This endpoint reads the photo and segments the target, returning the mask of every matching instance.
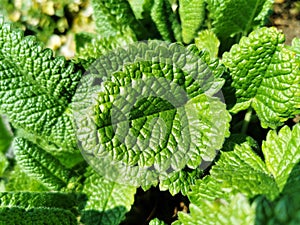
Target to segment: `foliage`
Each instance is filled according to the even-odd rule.
[[[300,126],[295,119],[300,112],[300,80],[299,39],[294,39],[292,46],[286,46],[284,34],[274,28],[263,27],[272,7],[272,1],[197,0],[187,1],[152,0],[137,1],[113,0],[107,1],[93,0],[95,32],[76,33],[76,56],[71,60],[55,56],[52,50],[44,48],[40,41],[0,18],[0,31],[0,224],[88,224],[124,225],[136,223],[187,225],[202,224],[299,224],[300,194],[299,163],[300,155]],[[154,205],[146,216],[139,217],[148,206],[142,202],[144,193]],[[166,203],[162,196],[175,202],[170,212],[163,208]],[[15,10],[10,6],[6,10]]]

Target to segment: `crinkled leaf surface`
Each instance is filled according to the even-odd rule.
[[[109,179],[114,179],[113,174],[120,172],[121,179],[126,179],[134,185],[140,185],[140,181],[136,184],[136,179],[145,179],[144,175],[150,166],[151,173],[164,173],[169,170],[179,171],[186,166],[193,169],[198,167],[203,159],[211,159],[215,157],[215,150],[221,149],[225,136],[229,135],[228,130],[230,117],[223,104],[218,98],[212,97],[221,88],[222,80],[218,77],[220,73],[214,73],[201,57],[176,44],[168,44],[154,41],[149,43],[138,43],[137,46],[131,45],[128,50],[120,50],[104,56],[93,65],[90,73],[84,78],[76,96],[74,104],[79,103],[79,113],[75,116],[78,127],[78,136],[84,153],[92,160],[90,155],[103,160],[99,164],[96,159],[92,164],[102,174],[106,174]],[[123,174],[125,165],[125,174],[133,168],[134,172],[129,176]],[[120,163],[108,173],[106,169],[115,166],[115,163]],[[92,96],[96,98],[94,102],[88,103]],[[95,84],[90,88],[92,94],[87,87],[91,84]],[[109,77],[102,77],[107,73]],[[210,68],[215,68],[215,63]],[[157,182],[157,177],[153,182]],[[142,175],[138,176],[139,171]]]
[[[154,219],[152,219],[149,224],[150,225],[165,225],[167,224],[162,221],[156,218]]]
[[[172,42],[173,41],[180,41],[181,39],[181,28],[177,17],[172,10],[170,2],[167,0],[154,0],[154,2],[151,9],[151,17],[157,28],[163,40]]]
[[[201,27],[204,21],[205,17],[205,0],[179,0],[179,12],[182,30],[182,38],[185,43],[189,43],[193,40],[196,35],[197,32]]]
[[[286,120],[299,112],[300,104],[300,82],[299,63],[296,62],[295,53],[284,46],[284,35],[274,28],[261,28],[251,33],[248,37],[242,38],[239,44],[232,47],[229,53],[224,53],[223,60],[225,66],[229,69],[232,80],[231,86],[235,92],[236,103],[231,110],[233,114],[251,107],[255,110],[261,122],[262,127],[268,127],[275,128],[283,124]]]
[[[242,225],[240,224],[254,225],[255,219],[255,207],[250,205],[247,198],[240,194],[231,196],[230,200],[218,199],[212,202],[205,200],[197,205],[193,204],[190,205],[190,214],[179,212],[179,218],[180,222],[184,225],[216,225],[214,224],[223,225]]]
[[[190,186],[195,184],[196,180],[200,178],[203,172],[198,168],[194,170],[188,169],[182,169],[184,170],[174,172],[167,177],[166,179],[162,178],[160,183],[159,186],[160,190],[164,191],[168,190],[172,195],[174,195],[180,192],[184,195],[188,195],[187,194],[190,189]]]
[[[76,148],[76,143],[70,111],[68,105],[74,93],[81,76],[81,69],[61,57],[54,58],[51,50],[47,49],[44,50],[40,43],[36,42],[35,37],[24,37],[22,32],[18,30],[14,30],[10,25],[5,23],[1,18],[0,26],[0,111],[7,115],[11,123],[15,126],[44,139],[52,142],[59,146],[67,147],[70,151]]]
[[[93,14],[97,29],[97,31],[101,37],[107,37],[114,36],[120,34],[125,34],[129,32],[134,33],[129,30],[135,30],[137,35],[143,35],[144,28],[140,25],[136,19],[134,14],[128,1],[124,0],[113,0],[109,1],[103,0],[92,0],[93,10],[94,8],[94,14]]]
[[[87,225],[99,224],[104,225],[111,225],[120,224],[121,221],[125,219],[125,214],[129,211],[134,200],[134,196],[136,192],[136,188],[135,187],[118,184],[113,182],[109,182],[99,175],[93,170],[89,167],[84,185],[83,192],[87,195],[88,199],[83,212],[81,213],[82,217],[82,221]]]
[[[209,14],[212,21],[213,30],[221,40],[226,39],[237,34],[247,35],[253,28],[258,26],[264,24],[266,16],[267,16],[273,4],[273,0],[250,0],[246,1],[242,0],[207,0]]]
[[[224,198],[228,200],[230,195],[237,193],[242,193],[250,198],[260,194],[264,195],[268,198],[273,200],[282,192],[286,183],[297,182],[298,173],[291,173],[292,168],[299,162],[300,152],[299,144],[296,144],[300,137],[299,131],[300,125],[295,125],[292,131],[287,127],[282,128],[277,135],[274,130],[269,132],[266,140],[263,144],[262,150],[265,157],[265,163],[255,154],[247,143],[240,145],[235,145],[233,151],[226,152],[222,152],[220,158],[212,168],[209,175],[202,180],[199,180],[192,188],[192,192],[187,195],[193,204],[198,204],[205,199],[212,201],[218,198]]]
[[[195,38],[195,44],[199,50],[205,50],[210,53],[209,54],[211,59],[218,57],[218,52],[220,44],[220,42],[214,33],[210,30],[204,30],[200,32],[199,32]]]
[[[65,187],[71,187],[74,180],[76,180],[75,175],[72,171],[66,168],[55,158],[50,154],[33,143],[26,140],[22,138],[15,138],[14,144],[14,148],[17,162],[20,165],[24,172],[38,180],[50,189],[55,190],[59,190]]]

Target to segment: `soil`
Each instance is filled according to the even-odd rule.
[[[286,37],[286,44],[290,45],[292,40],[296,37],[300,38],[300,1],[298,0],[275,0],[274,10],[270,18],[271,25],[276,27],[280,30],[282,30]]]

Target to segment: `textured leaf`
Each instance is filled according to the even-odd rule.
[[[73,183],[76,179],[72,171],[67,169],[60,163],[58,159],[54,158],[51,154],[47,153],[36,145],[24,139],[20,138],[16,138],[14,144],[14,148],[17,161],[21,167],[28,175],[32,176],[38,180],[50,189],[55,190],[59,190],[65,187],[72,187]]]
[[[167,225],[167,224],[160,220],[156,218],[154,219],[152,219],[149,224],[150,225]]]
[[[133,43],[136,39],[133,35],[131,31],[131,33],[127,32],[126,34],[118,35],[113,36],[105,38],[100,38],[96,37],[91,40],[91,42],[87,43],[77,51],[76,58],[76,60],[81,62],[81,64],[84,59],[84,66],[86,69],[98,58],[102,55],[119,47],[123,47],[129,44],[129,43]]]
[[[78,137],[84,152],[89,161],[102,175],[106,175],[108,179],[118,179],[125,180],[134,185],[141,185],[142,181],[149,182],[145,185],[156,184],[159,178],[157,173],[164,173],[169,170],[179,171],[186,166],[193,169],[197,168],[203,159],[212,160],[215,156],[215,150],[221,149],[225,136],[228,136],[228,128],[230,117],[223,103],[217,98],[211,97],[220,90],[224,80],[214,76],[220,76],[219,70],[211,72],[209,67],[201,57],[176,44],[152,41],[148,44],[144,43],[129,46],[127,50],[120,49],[102,57],[92,66],[91,73],[83,78],[82,85],[78,90],[78,99],[73,104],[79,104],[77,116]],[[95,96],[95,102],[90,102],[91,96]],[[215,68],[218,64],[213,63],[210,68]],[[155,176],[152,180],[147,176],[148,171],[150,176]],[[89,84],[96,84],[89,88]]]
[[[1,152],[5,153],[8,149],[11,144],[12,138],[12,136],[10,132],[8,131],[7,126],[4,121],[0,114],[0,152],[3,153]]]
[[[196,38],[195,39],[195,44],[199,50],[205,50],[208,52],[209,52],[211,60],[212,59],[218,57],[218,52],[220,43],[218,39],[214,33],[210,30],[204,30],[200,32],[199,32]]]
[[[92,0],[93,10],[94,8],[94,14],[93,14],[97,29],[97,32],[103,37],[107,37],[114,36],[120,34],[126,34],[132,30],[137,32],[138,37],[143,35],[144,28],[140,25],[136,19],[128,1],[124,0],[112,0],[108,1],[104,0]]]
[[[196,185],[192,186],[192,191],[187,195],[192,203],[197,205],[206,199],[212,201],[219,198],[229,199],[232,194],[241,193],[250,198],[260,194],[264,195],[269,199],[274,200],[283,191],[287,193],[291,190],[300,190],[299,169],[295,164],[299,163],[300,152],[298,141],[300,137],[300,125],[295,125],[292,131],[287,127],[283,127],[277,135],[274,131],[270,131],[267,136],[267,140],[263,142],[262,150],[265,158],[265,163],[255,154],[246,142],[241,145],[235,145],[233,151],[227,152],[222,152],[220,158],[212,168],[209,175],[202,180],[197,181]],[[290,189],[292,184],[294,189]]]
[[[182,36],[183,40],[185,43],[189,43],[193,40],[196,35],[197,31],[200,29],[203,24],[205,17],[205,0],[179,0],[179,12],[182,29]]]
[[[210,175],[201,180],[197,181],[196,185],[192,186],[192,191],[188,196],[192,203],[197,204],[204,199],[212,201],[218,198],[223,198],[229,200],[230,196],[234,194],[241,193],[250,198],[260,194],[265,194],[268,198],[273,199],[277,197],[280,192],[274,179],[268,171],[265,164],[263,162],[252,150],[246,142],[240,146],[236,145],[233,151],[229,152],[222,152],[220,158],[212,168],[210,171]]]
[[[95,171],[89,168],[84,185],[83,192],[87,195],[88,199],[83,212],[82,213],[82,220],[84,224],[89,225],[101,224],[102,225],[114,225],[118,224],[125,219],[125,214],[129,211],[134,200],[134,196],[136,192],[136,188],[115,183],[107,181],[102,177],[98,175]]]
[[[223,61],[225,65],[229,70],[233,81],[231,85],[235,90],[236,103],[231,110],[234,114],[253,106],[261,122],[262,127],[268,127],[275,128],[283,124],[286,120],[299,112],[300,104],[300,86],[299,65],[296,61],[295,57],[295,53],[285,48],[283,44],[285,36],[274,28],[262,28],[252,32],[247,38],[242,38],[239,44],[232,47],[229,53],[224,53],[223,57]]]
[[[36,192],[0,192],[0,206],[3,207],[12,207],[12,206],[26,209],[42,207],[49,208],[53,208],[70,209],[76,208],[78,204],[77,197],[75,194],[70,194],[55,192],[42,193]]]
[[[73,214],[68,210],[61,209],[57,208],[35,208],[27,210],[22,208],[14,207],[0,207],[0,224],[11,225],[22,225],[33,224],[62,225],[77,225],[78,223],[74,214]]]
[[[180,222],[184,225],[212,225],[216,224],[221,225],[239,225],[243,224],[252,225],[256,224],[255,221],[255,207],[250,205],[247,198],[241,194],[237,194],[232,197],[227,201],[223,199],[216,200],[211,202],[206,200],[201,202],[197,205],[191,204],[189,208],[190,208],[190,214],[179,212],[179,218]]]
[[[184,169],[180,171],[176,172],[174,172],[167,177],[166,179],[162,178],[161,180],[162,180],[159,185],[160,190],[165,191],[163,190],[167,190],[173,195],[174,195],[180,192],[184,195],[188,195],[187,194],[190,189],[190,186],[196,183],[196,180],[200,178],[202,174],[202,171],[198,168],[194,170],[186,169]]]
[[[154,3],[151,9],[151,17],[155,24],[163,40],[171,42],[177,40],[175,41],[180,41],[181,39],[181,29],[180,25],[176,16],[172,10],[171,6],[168,0],[154,0]]]
[[[5,182],[5,191],[23,191],[38,192],[42,192],[49,191],[49,189],[45,187],[42,183],[32,177],[30,177],[24,172],[22,170],[19,165],[15,165],[13,170],[8,175],[8,180],[6,184]]]
[[[237,34],[247,35],[254,28],[260,25],[264,24],[266,17],[268,14],[272,7],[273,0],[251,0],[247,1],[241,0],[207,0],[209,14],[212,21],[213,30],[222,41]]]
[[[70,117],[71,113],[68,107],[75,90],[81,77],[81,72],[78,67],[61,57],[54,58],[51,50],[47,49],[43,50],[41,44],[36,42],[35,37],[23,37],[23,33],[19,30],[15,30],[1,19],[0,26],[0,111],[6,114],[11,122],[16,126],[36,135],[36,137],[43,137],[45,140],[53,142],[59,146],[66,146],[70,151],[77,147],[74,133],[72,121]]]
[[[300,157],[300,124],[296,124],[291,131],[290,128],[286,126],[281,129],[277,135],[276,131],[270,131],[267,136],[266,141],[263,142],[262,146],[262,150],[264,154],[266,165],[268,169],[271,173],[275,179],[280,190],[283,189],[289,177],[293,174],[290,173],[297,163],[299,163]]]

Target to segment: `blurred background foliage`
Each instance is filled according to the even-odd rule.
[[[59,55],[63,55],[67,58],[72,58],[75,53],[75,49],[74,34],[82,32],[94,32],[94,25],[92,17],[93,11],[89,0],[1,0],[0,13],[6,18],[25,31],[25,34],[30,34],[36,36],[38,40],[42,41],[46,46],[54,50]]]

